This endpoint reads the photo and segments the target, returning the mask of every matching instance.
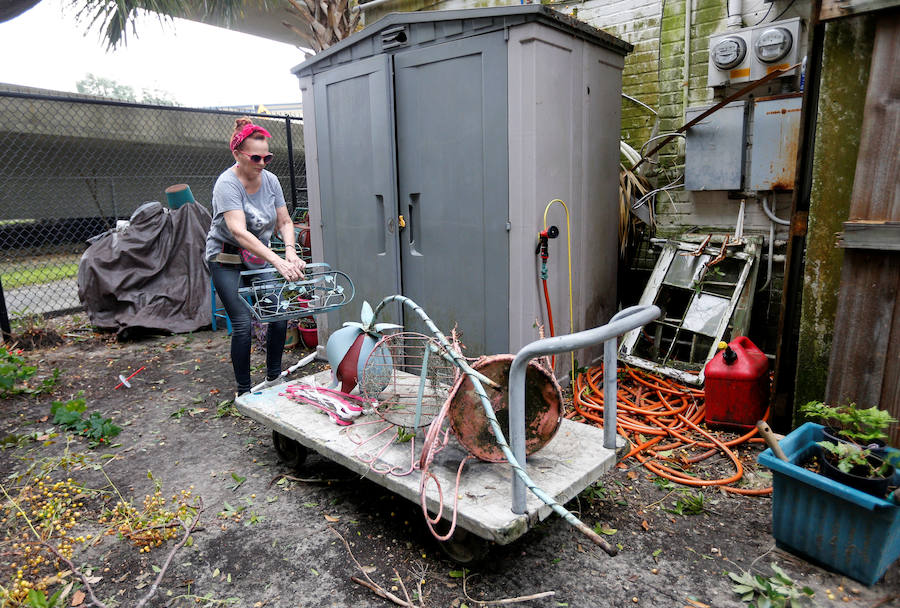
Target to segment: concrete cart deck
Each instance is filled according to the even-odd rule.
[[[375,414],[364,414],[350,427],[339,427],[326,414],[314,407],[296,402],[283,395],[286,383],[257,392],[244,394],[236,399],[236,407],[243,414],[401,496],[419,504],[421,472],[417,470],[406,476],[378,474],[357,457],[358,453],[373,455],[387,439],[388,433],[361,448],[348,437],[348,431],[359,441],[384,428],[384,424],[362,424],[368,421],[381,419]],[[463,471],[459,490],[457,525],[470,533],[499,544],[511,543],[552,512],[550,508],[529,492],[525,514],[517,515],[511,511],[511,469],[506,463],[492,463],[470,460]],[[561,504],[570,500],[612,468],[616,461],[615,451],[603,448],[603,429],[563,419],[557,434],[543,449],[528,458],[527,471],[537,485]],[[443,490],[445,519],[450,517],[457,468],[465,453],[452,436],[449,445],[437,455],[430,469],[437,477]],[[408,470],[410,463],[410,443],[394,443],[375,463],[379,470],[394,466]],[[325,371],[293,381],[298,384],[328,386],[331,371]],[[438,507],[438,492],[431,482],[426,496],[429,510],[436,514]],[[423,435],[420,430],[416,438],[416,459],[420,452]]]

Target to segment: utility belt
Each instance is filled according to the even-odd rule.
[[[223,248],[221,252],[217,254],[214,260],[222,264],[239,265],[248,270],[256,270],[268,267],[270,266],[264,259],[257,256],[247,250],[227,243],[223,243]]]
[[[241,248],[226,242],[227,243],[223,243],[222,251],[215,256],[214,261],[222,264],[239,265],[243,265],[243,261],[241,255]]]

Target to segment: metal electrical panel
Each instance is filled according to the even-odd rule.
[[[685,190],[740,190],[746,144],[745,135],[745,119],[746,101],[736,101],[725,106],[686,131],[685,166]],[[689,122],[709,108],[688,108],[685,119]]]
[[[751,190],[763,191],[776,190],[793,190],[798,148],[802,98],[802,93],[756,99],[753,110],[752,145],[749,177],[747,187]]]

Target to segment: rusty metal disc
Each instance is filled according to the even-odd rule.
[[[560,426],[563,408],[561,390],[553,375],[533,360],[526,371],[525,412],[526,454],[532,454],[544,447],[553,437]],[[480,400],[469,377],[464,374],[457,383],[451,395],[449,414],[450,424],[459,442],[472,454],[482,460],[493,462],[502,462],[506,459],[497,442]],[[510,354],[486,356],[473,363],[473,368],[505,388],[499,390],[483,385],[505,437],[509,442],[508,386],[509,372],[514,356]]]

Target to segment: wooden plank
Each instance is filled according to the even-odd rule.
[[[892,413],[895,418],[900,418],[900,404],[895,393],[892,397],[890,386],[897,381],[888,372],[898,366],[896,361],[900,356],[900,317],[897,313],[900,296],[900,255],[860,250],[847,250],[845,255],[826,390],[826,401],[833,403],[854,402],[863,407],[877,406]]]
[[[867,221],[857,220],[843,223],[844,232],[838,233],[837,246],[841,248],[854,249],[866,249],[886,251],[900,251],[900,222],[876,221]]]
[[[819,20],[823,21],[847,17],[864,13],[892,8],[900,6],[900,0],[822,0],[819,16]]]
[[[893,326],[888,339],[888,351],[886,355],[886,362],[880,404],[894,404],[889,410],[895,418],[900,419],[900,297],[895,297],[893,316]],[[900,446],[900,424],[896,424],[891,427],[889,443],[894,446]],[[900,269],[895,273],[900,275]],[[895,262],[898,256],[894,255]]]
[[[896,178],[900,171],[900,155],[898,151],[900,130],[900,72],[897,68],[900,63],[900,14],[895,13],[889,17],[882,17],[877,23],[860,140],[860,148],[851,198],[850,220],[865,220],[900,221],[900,181]]]
[[[825,398],[832,403],[854,402],[863,407],[877,406],[900,418],[900,306],[900,255],[894,252],[847,248],[844,259]],[[897,151],[900,131],[900,72],[895,67],[900,59],[900,14],[894,13],[879,20],[877,26],[861,136],[850,209],[851,226],[900,222],[900,189],[896,177],[900,167]],[[896,425],[890,430],[893,443],[900,442],[900,428]]]

